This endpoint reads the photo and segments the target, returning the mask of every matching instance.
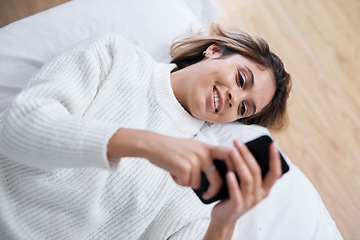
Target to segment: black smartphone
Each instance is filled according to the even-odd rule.
[[[255,158],[260,166],[262,174],[263,180],[265,176],[269,169],[269,147],[272,142],[272,140],[268,135],[264,135],[246,143],[248,148]],[[202,202],[206,204],[209,204],[218,200],[225,199],[229,197],[228,189],[227,185],[226,180],[227,167],[224,161],[215,159],[214,163],[223,180],[223,184],[220,189],[219,193],[212,198],[208,199],[203,199],[202,196],[209,186],[209,183],[206,176],[204,172],[202,172],[201,186],[197,189],[193,189]],[[281,153],[280,153],[282,169],[283,174],[289,171],[289,167]],[[240,179],[236,176],[238,181],[240,185]]]

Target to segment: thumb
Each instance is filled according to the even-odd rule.
[[[223,146],[216,146],[211,149],[211,156],[214,161],[214,159],[223,160],[226,164],[229,172],[230,171],[234,171],[234,167],[232,162],[230,156],[231,149]]]

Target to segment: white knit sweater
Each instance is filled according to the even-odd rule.
[[[116,34],[108,34],[85,41],[66,52],[42,68],[30,82],[30,86],[19,95],[8,110],[1,116],[0,142],[0,239],[47,239],[201,239],[208,226],[212,207],[201,203],[191,189],[176,185],[167,172],[140,158],[123,158],[115,169],[111,170],[106,155],[106,147],[110,138],[120,127],[145,129],[172,136],[186,138],[194,138],[212,143],[217,142],[204,122],[194,118],[185,111],[177,101],[171,89],[170,74],[173,65],[155,63],[148,54],[129,44]]]

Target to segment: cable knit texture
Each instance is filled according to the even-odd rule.
[[[204,122],[194,118],[185,111],[177,101],[171,89],[170,74],[173,65],[155,63],[149,55],[140,49],[127,43],[123,38],[115,34],[105,34],[85,41],[65,52],[50,63],[44,66],[30,82],[29,87],[20,93],[11,106],[1,117],[0,144],[0,239],[50,240],[56,239],[201,239],[208,226],[212,207],[201,203],[191,189],[176,185],[167,172],[149,163],[146,159],[136,158],[122,158],[116,168],[111,169],[106,156],[106,146],[112,135],[121,127],[149,130],[176,137],[187,138],[195,138],[212,144],[216,141],[209,128]]]

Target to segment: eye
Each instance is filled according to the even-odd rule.
[[[238,71],[238,84],[242,89],[245,83],[245,81],[240,71]]]
[[[246,107],[243,101],[241,104],[241,109],[240,113],[241,111],[241,116],[243,116],[246,112]]]

